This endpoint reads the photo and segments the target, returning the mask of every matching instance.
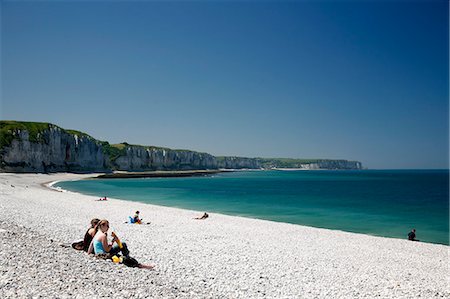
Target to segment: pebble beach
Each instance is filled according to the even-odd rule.
[[[7,298],[209,298],[450,298],[449,246],[380,237],[211,213],[207,220],[193,220],[206,211],[192,211],[133,202],[110,198],[106,201],[97,201],[97,197],[70,192],[61,192],[47,187],[51,181],[82,179],[93,175],[67,174],[12,174],[0,173],[0,298]],[[66,246],[83,237],[92,218],[109,219],[112,230],[127,244],[132,256],[142,263],[156,265],[153,270],[130,268],[90,256]],[[139,225],[123,223],[137,210],[141,211],[141,217],[151,224]]]

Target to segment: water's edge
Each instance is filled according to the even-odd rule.
[[[210,212],[231,216],[249,218],[262,220],[283,223],[287,223],[291,224],[317,228],[331,230],[342,231],[352,233],[361,234],[379,237],[399,239],[404,239],[407,237],[398,237],[390,235],[385,235],[381,233],[365,232],[348,229],[335,228],[323,225],[313,225],[302,223],[298,223],[290,221],[284,221],[281,219],[276,219],[268,217],[264,217],[264,215],[259,215],[239,213],[229,213],[221,211],[207,210]],[[201,208],[197,209],[194,207],[185,207],[178,205],[174,205],[149,202],[148,201],[131,199],[118,196],[111,196],[121,200],[138,202],[151,205],[160,206],[183,209],[184,210],[197,210],[201,211]],[[71,181],[61,181],[59,182],[52,182],[51,184],[47,184],[47,187],[53,190],[78,193],[91,196],[94,195],[94,196],[98,195],[87,192],[87,193],[77,190],[64,190],[57,184]],[[443,242],[439,242],[423,240],[426,243],[439,244],[448,246],[450,244]]]

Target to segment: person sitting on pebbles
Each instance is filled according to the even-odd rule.
[[[140,212],[138,211],[136,211],[134,216],[128,216],[129,221],[124,223],[137,224],[144,224],[143,220],[144,219],[140,218]],[[150,222],[146,222],[145,224],[150,224]]]
[[[136,211],[134,216],[133,219],[133,223],[141,224],[142,223],[142,219],[140,219],[140,211]]]
[[[113,238],[111,243],[108,242],[107,237],[107,233],[109,229],[109,224],[108,220],[101,220],[95,228],[96,233],[93,239],[89,248],[88,253],[89,254],[93,253],[98,256],[103,256],[109,259],[113,259],[114,256],[117,261],[117,255],[121,252],[124,256],[122,263],[130,267],[133,267],[149,269],[153,269],[155,265],[148,265],[142,264],[138,262],[133,258],[129,256],[129,251],[127,247],[126,243],[122,243],[115,234],[116,233],[112,232]]]
[[[82,250],[86,252],[88,251],[91,242],[95,234],[95,227],[100,221],[101,220],[97,218],[93,218],[90,223],[91,225],[85,234],[83,240],[77,241],[71,244],[72,248],[76,249],[77,250]]]
[[[111,257],[121,252],[124,256],[128,256],[129,252],[126,243],[122,243],[122,249],[117,243],[117,238],[115,237],[113,238],[111,243],[108,243],[107,236],[107,232],[109,229],[109,220],[101,220],[94,229],[94,236],[88,250],[88,254],[94,253],[96,255],[102,254],[106,254]]]
[[[96,218],[95,218],[91,220],[91,227],[86,231],[83,242],[83,249],[86,253],[88,251],[90,244],[92,241],[92,240],[96,233],[95,230],[96,225],[100,222],[100,219]]]

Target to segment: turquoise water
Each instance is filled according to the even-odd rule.
[[[392,170],[386,171],[366,170],[364,171],[256,171],[223,173],[208,177],[168,178],[122,179],[106,179],[60,182],[57,186],[69,190],[97,196],[104,196],[161,205],[285,222],[396,238],[405,238],[411,228],[416,228],[417,239],[427,242],[449,244],[449,170]],[[133,209],[130,202],[130,214]]]

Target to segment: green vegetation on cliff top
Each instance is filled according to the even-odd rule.
[[[319,159],[301,159],[279,158],[257,158],[263,168],[298,168],[303,164],[307,164],[316,163],[325,160]]]
[[[109,156],[111,161],[115,161],[118,157],[127,155],[126,154],[126,148],[127,144],[126,143],[116,144],[110,144],[106,141],[102,141],[104,142],[101,142],[103,154]]]
[[[123,142],[119,144],[114,144],[110,145],[118,148],[121,149],[122,149],[125,147],[131,146],[134,147],[139,147],[143,149],[166,150],[167,151],[186,152],[192,152],[201,153],[196,151],[184,149],[174,149],[165,147],[153,146],[144,145],[128,144],[127,142]]]
[[[28,131],[29,137],[30,142],[43,142],[42,134],[41,133],[46,130],[50,128],[51,124],[50,123],[28,122],[6,121],[0,121],[0,148],[5,146],[9,146],[14,138],[19,137],[15,134],[20,130]]]
[[[112,162],[121,156],[125,156],[128,147],[140,147],[144,149],[150,149],[183,152],[193,152],[201,154],[208,154],[182,149],[172,149],[163,147],[136,145],[131,145],[125,142],[118,144],[110,144],[106,141],[99,141],[87,134],[76,130],[67,130],[50,123],[15,121],[0,120],[0,148],[9,146],[14,139],[19,137],[17,133],[21,130],[25,130],[28,131],[30,142],[46,142],[43,132],[51,128],[57,128],[69,134],[91,139],[95,142],[97,142],[102,146],[102,150],[105,155],[109,156]],[[233,157],[217,156],[216,158],[219,163],[224,161],[226,158],[251,159],[255,159],[260,163],[262,167],[267,168],[275,167],[282,168],[286,168],[297,167],[301,164],[307,164],[328,161],[346,161],[348,160],[315,159],[303,159],[281,158],[253,158]],[[356,161],[348,161],[352,162]]]
[[[282,158],[256,158],[261,164],[264,167],[271,168],[269,167],[288,168],[294,168],[298,167],[302,164],[308,164],[321,162],[336,161],[348,161],[346,160],[342,160],[320,159],[304,159]]]
[[[57,128],[69,134],[76,135],[82,137],[93,138],[89,135],[85,133],[79,131],[73,130],[66,130],[56,125],[49,123],[34,122],[16,121],[8,121],[0,120],[0,148],[3,148],[5,146],[9,146],[14,139],[19,137],[17,133],[20,131],[27,131],[29,136],[29,141],[37,143],[38,142],[46,142],[43,132],[51,128]]]
[[[305,159],[283,158],[248,158],[251,159],[255,159],[262,167],[267,169],[272,168],[300,168],[302,164],[309,164],[323,162],[329,162],[333,161],[334,162],[338,161],[347,162],[357,162],[355,161],[342,160],[328,159]],[[217,156],[216,158],[219,163],[225,161],[225,159],[230,159],[234,158],[239,159],[244,159],[241,157]]]
[[[150,149],[183,152],[195,152],[191,150],[179,149],[173,149],[154,146],[132,145],[125,142],[118,144],[110,144],[106,141],[99,141],[87,134],[76,130],[72,130],[64,129],[56,125],[50,123],[15,121],[0,120],[0,148],[10,146],[12,141],[16,138],[19,138],[18,132],[22,130],[28,132],[29,136],[29,141],[37,143],[40,142],[45,143],[46,141],[43,132],[51,128],[57,128],[68,134],[89,138],[97,142],[102,145],[103,153],[109,156],[112,161],[121,156],[125,156],[127,147],[131,146],[134,147],[139,147],[145,149]]]

